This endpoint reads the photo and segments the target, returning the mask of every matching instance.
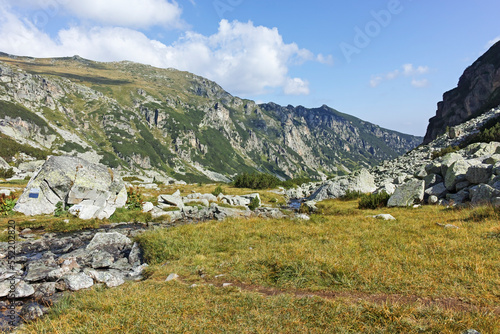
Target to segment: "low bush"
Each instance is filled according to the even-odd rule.
[[[234,181],[234,186],[238,188],[263,189],[270,189],[275,188],[279,186],[289,189],[303,184],[308,182],[312,182],[310,178],[303,177],[282,181],[275,176],[270,174],[260,173],[255,173],[251,174],[247,173],[239,174]]]
[[[6,169],[0,168],[0,178],[7,179],[7,178],[11,178],[15,174],[12,168]]]
[[[358,205],[359,209],[375,209],[387,206],[387,203],[390,197],[390,195],[385,192],[380,192],[382,193],[374,194],[365,194],[361,196]]]
[[[344,196],[340,197],[340,200],[347,201],[354,200],[359,198],[362,197],[363,193],[359,191],[357,191],[347,190]]]
[[[311,179],[307,177],[300,177],[298,178],[291,179],[284,181],[280,181],[280,185],[287,189],[302,185],[302,184],[311,182]]]
[[[433,160],[437,158],[441,157],[449,153],[452,153],[457,151],[461,149],[460,148],[459,146],[449,146],[437,151],[432,153],[432,158]]]
[[[282,183],[278,178],[272,175],[263,173],[259,174],[255,173],[253,174],[246,173],[238,175],[234,181],[234,186],[238,188],[263,189],[268,189],[275,188]]]
[[[258,197],[256,196],[254,197],[253,197],[249,205],[248,204],[249,209],[253,211],[253,210],[257,209],[260,205],[260,201]]]
[[[223,193],[223,189],[222,189],[221,185],[218,185],[214,190],[212,193],[212,195],[217,196],[222,193]]]
[[[123,177],[123,181],[126,182],[132,182],[137,181],[142,182],[142,179],[139,178],[135,176],[126,176],[128,177]]]
[[[482,125],[479,132],[471,135],[464,140],[460,145],[461,147],[465,147],[469,145],[474,143],[483,142],[488,143],[494,141],[500,141],[500,116],[495,118],[491,119]]]

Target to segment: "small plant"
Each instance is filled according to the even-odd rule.
[[[253,197],[249,205],[248,204],[249,209],[253,211],[253,210],[257,209],[260,205],[260,201],[258,197],[256,196],[254,197]]]
[[[380,192],[382,193],[374,194],[365,194],[361,196],[358,204],[358,208],[361,209],[375,209],[387,206],[387,203],[390,197],[390,195],[385,192]]]
[[[68,207],[65,207],[63,202],[59,201],[56,205],[56,210],[55,208],[54,215],[55,217],[59,217],[66,216],[68,212]]]
[[[17,200],[16,199],[14,195],[11,195],[7,196],[4,194],[0,194],[0,214],[5,215],[9,214],[11,212],[15,205]]]
[[[127,200],[126,205],[128,209],[133,210],[140,210],[144,201],[143,196],[138,187],[130,187],[127,192],[128,197]]]
[[[223,189],[222,189],[221,185],[218,185],[214,190],[212,193],[212,195],[217,196],[222,193],[223,193]]]

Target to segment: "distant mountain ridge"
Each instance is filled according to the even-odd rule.
[[[438,109],[435,116],[430,119],[424,140],[424,145],[435,139],[440,135],[446,133],[446,128],[458,125],[472,118],[480,115],[500,105],[500,42],[499,41],[465,70],[460,79],[457,87],[443,94],[443,101],[438,103]]]
[[[360,167],[368,167],[403,154],[421,143],[422,138],[388,130],[325,106],[309,109],[304,107],[282,106],[272,103],[260,104],[233,96],[211,81],[193,74],[172,69],[160,69],[127,61],[106,63],[94,62],[77,56],[53,59],[38,59],[0,54],[0,143],[5,148],[17,145],[32,155],[55,154],[72,154],[133,173],[143,173],[158,180],[168,181],[172,178],[195,182],[214,180],[228,181],[236,173],[258,171],[269,172],[284,178],[302,176],[321,178]]]

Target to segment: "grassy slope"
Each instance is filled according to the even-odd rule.
[[[499,333],[500,261],[498,257],[500,232],[499,213],[490,208],[480,208],[472,210],[453,210],[430,206],[418,209],[385,209],[380,211],[358,210],[356,202],[327,201],[322,204],[322,214],[314,215],[311,221],[275,220],[228,220],[147,232],[138,238],[151,265],[148,279],[139,283],[129,283],[114,289],[93,289],[71,295],[58,304],[47,317],[25,327],[25,333],[73,332],[77,333],[140,332],[273,332],[294,333],[298,332],[431,333],[458,333],[471,327],[483,333]],[[381,212],[391,213],[398,221],[379,221],[367,216]],[[263,297],[247,286],[281,292],[278,296]],[[163,282],[172,271],[180,274],[182,282]],[[222,282],[231,282],[244,289],[212,287],[205,285],[212,283],[219,287]],[[434,223],[455,224],[460,229],[444,229]],[[304,298],[304,295],[319,295],[314,298]],[[189,288],[194,283],[202,286]]]

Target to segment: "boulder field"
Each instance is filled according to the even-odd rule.
[[[345,176],[341,176],[322,182],[308,183],[294,189],[286,190],[288,198],[306,198],[311,201],[320,201],[325,199],[342,197],[348,191],[358,191],[364,193],[377,193],[383,191],[391,195],[387,206],[403,207],[418,204],[467,205],[491,204],[496,206],[500,205],[500,143],[496,142],[484,143],[474,143],[456,151],[444,155],[438,154],[444,149],[457,146],[464,142],[469,134],[477,132],[481,125],[490,120],[500,116],[500,108],[496,108],[474,119],[452,128],[446,133],[427,145],[422,145],[402,156],[390,161],[386,161],[370,169],[363,169]]]

